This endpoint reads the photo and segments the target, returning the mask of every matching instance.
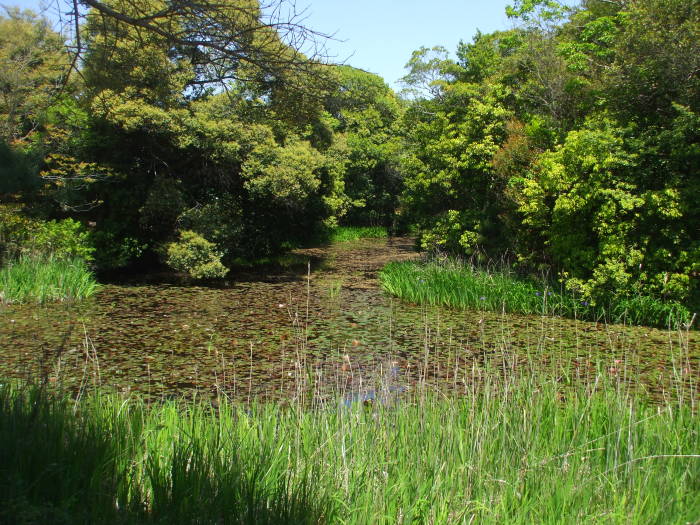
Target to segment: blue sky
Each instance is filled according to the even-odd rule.
[[[336,34],[336,38],[343,41],[330,41],[327,46],[330,52],[336,59],[380,75],[393,87],[397,87],[395,81],[406,74],[404,67],[410,58],[412,52],[422,46],[429,47],[440,45],[453,53],[461,39],[469,42],[478,29],[487,32],[512,27],[505,14],[505,6],[513,0],[354,0],[308,0],[304,2],[298,0],[297,7],[308,6],[308,25],[317,30]]]
[[[405,74],[404,66],[414,50],[422,46],[431,47],[440,44],[453,53],[460,40],[470,41],[477,29],[486,32],[508,28],[512,25],[505,15],[505,7],[511,0],[297,0],[297,10],[305,9],[306,19],[305,24],[322,33],[335,34],[336,40],[327,41],[328,53],[336,60],[381,75],[392,87],[397,88],[396,81]],[[0,0],[0,3],[38,10],[41,0]]]

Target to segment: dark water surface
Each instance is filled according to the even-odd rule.
[[[97,384],[104,388],[156,397],[167,395],[228,395],[236,398],[308,396],[318,399],[333,391],[346,390],[351,399],[374,399],[384,393],[404,392],[419,384],[459,390],[470,389],[489,369],[503,375],[545,369],[561,374],[563,380],[593,377],[599,373],[660,395],[673,381],[697,385],[700,362],[698,332],[671,331],[532,316],[505,315],[475,311],[462,312],[405,304],[384,294],[378,287],[377,272],[388,261],[416,258],[411,239],[398,238],[354,242],[294,252],[303,265],[260,275],[234,274],[226,286],[212,287],[170,284],[106,284],[95,298],[84,303],[40,306],[16,305],[0,307],[0,377],[37,378],[76,390]]]

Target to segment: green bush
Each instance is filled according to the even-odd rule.
[[[22,243],[29,237],[29,232],[33,223],[30,219],[21,214],[21,206],[4,204],[0,206],[0,261],[14,259],[19,255]]]
[[[73,219],[68,218],[60,221],[37,222],[30,237],[23,245],[23,252],[35,256],[52,257],[58,259],[72,259],[77,258],[88,262],[93,260],[93,254],[95,250],[90,241],[90,236],[81,223]]]
[[[221,263],[222,254],[216,250],[216,245],[193,231],[186,230],[181,232],[179,241],[167,244],[167,264],[174,269],[186,272],[194,278],[199,279],[224,277],[228,273],[228,269]]]
[[[88,262],[93,260],[94,247],[91,241],[90,235],[80,222],[71,219],[44,221],[31,218],[24,215],[20,207],[6,206],[0,207],[0,254],[4,260],[12,260],[22,256],[45,259],[51,258],[65,260],[78,258]]]
[[[236,253],[236,255],[248,255],[247,251],[249,244],[246,239],[246,225],[244,219],[244,214],[237,199],[230,194],[222,194],[209,201],[187,209],[176,220],[181,230],[190,230],[196,232],[222,248],[224,262],[235,251],[235,247],[244,246],[246,250]]]

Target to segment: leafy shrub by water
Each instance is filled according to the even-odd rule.
[[[59,259],[53,258],[45,259],[39,258],[21,257],[18,261],[11,262],[0,270],[0,301],[7,303],[35,302],[40,303],[57,301],[80,300],[91,296],[97,291],[99,286],[84,260],[80,259]]]
[[[81,223],[69,218],[59,221],[54,221],[38,222],[30,238],[24,244],[24,252],[33,257],[38,257],[60,259],[81,259],[85,261],[91,261],[95,250],[91,243],[90,236]]]
[[[74,259],[78,258],[88,262],[93,260],[94,248],[90,234],[79,221],[71,219],[44,221],[31,218],[23,214],[20,207],[7,205],[2,205],[0,209],[0,259],[11,260],[24,256],[39,259]]]
[[[170,243],[167,247],[167,264],[174,269],[189,273],[194,279],[217,278],[225,277],[229,270],[221,263],[222,254],[216,250],[216,245],[195,232],[186,230],[180,233],[180,239],[176,242]]]
[[[666,302],[650,297],[635,297],[616,301],[608,305],[594,305],[583,299],[557,289],[545,282],[537,283],[520,279],[504,272],[491,272],[456,262],[390,262],[380,273],[380,283],[386,291],[400,298],[419,304],[441,305],[461,309],[479,309],[512,313],[554,315],[591,320],[605,320],[609,322],[627,322],[655,326],[677,326],[690,321],[691,313],[683,306],[674,302]]]

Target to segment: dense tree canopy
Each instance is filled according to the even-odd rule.
[[[478,257],[506,255],[523,272],[547,270],[583,300],[603,303],[611,298],[648,296],[695,306],[700,300],[700,176],[700,0],[586,0],[574,8],[552,0],[518,0],[507,11],[516,23],[513,29],[477,35],[457,47],[454,60],[443,47],[420,47],[408,60],[402,99],[379,76],[347,66],[328,66],[319,61],[319,34],[306,28],[284,0],[265,5],[256,0],[171,2],[166,0],[82,0],[69,5],[76,27],[68,45],[36,15],[11,9],[0,20],[0,128],[4,200],[23,203],[25,213],[39,219],[73,218],[90,227],[89,236],[98,268],[118,267],[141,261],[187,269],[199,277],[222,276],[237,260],[275,254],[338,224],[416,226],[422,248]],[[75,75],[65,81],[72,56]]]

